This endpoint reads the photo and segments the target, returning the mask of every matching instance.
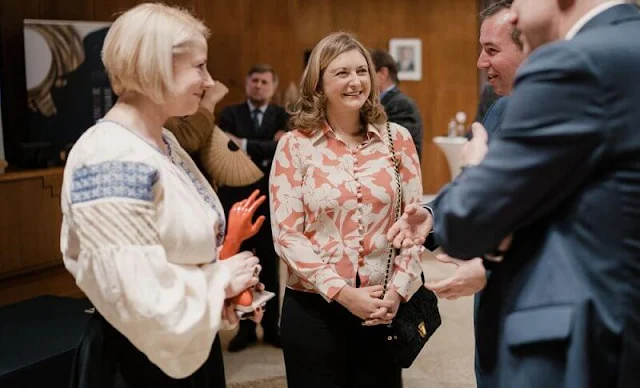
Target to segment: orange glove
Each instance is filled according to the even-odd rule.
[[[229,212],[227,232],[220,252],[220,259],[224,260],[238,253],[242,242],[254,236],[259,230],[265,220],[265,216],[261,216],[252,224],[253,216],[258,207],[266,200],[265,194],[257,198],[260,190],[255,190],[247,199],[234,204]],[[253,296],[250,290],[246,290],[233,299],[233,303],[244,306],[250,306],[253,300]]]

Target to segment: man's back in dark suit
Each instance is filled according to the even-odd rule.
[[[505,114],[509,98],[507,95],[503,97],[499,97],[487,110],[483,117],[482,123],[488,134],[490,138],[499,131]]]
[[[520,71],[500,131],[493,137],[485,160],[478,166],[467,170],[440,195],[434,204],[436,241],[452,256],[469,258],[489,253],[507,235],[515,231],[513,243],[502,263],[494,269],[479,306],[477,342],[484,369],[498,378],[501,387],[539,386],[543,387],[635,387],[640,379],[640,175],[640,76],[640,45],[635,37],[640,36],[640,18],[636,6],[618,5],[599,14],[584,25],[573,39],[542,46],[533,53]],[[521,10],[515,1],[516,13]]]
[[[422,158],[422,148],[423,126],[419,111],[414,100],[404,94],[396,86],[385,94],[381,101],[390,122],[396,123],[406,128],[410,133],[412,137],[420,158]]]
[[[386,50],[375,49],[371,51],[371,56],[375,66],[378,80],[378,85],[381,95],[381,102],[384,107],[389,121],[400,125],[406,128],[410,133],[412,137],[420,159],[422,156],[421,152],[422,148],[423,126],[419,111],[414,100],[402,93],[397,87],[398,81],[398,67],[396,61]]]
[[[484,119],[484,117],[490,108],[501,96],[496,94],[493,88],[490,84],[486,84],[483,88],[479,100],[479,102],[474,122],[482,122]]]

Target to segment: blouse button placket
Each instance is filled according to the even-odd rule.
[[[360,182],[357,174],[358,168],[358,163],[357,156],[352,152],[354,163],[354,175],[356,190],[357,206],[356,213],[357,211],[356,217],[358,224],[358,229],[360,241],[359,240],[358,257],[358,265],[363,268],[364,265],[364,239],[363,241],[364,233],[363,215],[362,190],[362,186]]]

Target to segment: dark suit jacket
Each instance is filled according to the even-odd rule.
[[[489,140],[497,132],[498,132],[500,128],[506,111],[507,105],[509,99],[508,95],[503,97],[499,97],[488,109],[486,113],[483,118],[482,123],[486,130],[489,136]]]
[[[477,122],[483,122],[486,114],[489,108],[493,105],[496,100],[500,98],[495,92],[493,88],[490,84],[486,84],[481,92],[480,99],[474,121]]]
[[[277,131],[287,129],[288,116],[284,108],[274,104],[269,104],[263,118],[261,126],[259,131],[254,130],[251,114],[247,102],[233,105],[224,108],[219,115],[219,127],[225,131],[241,138],[247,138],[247,153],[258,167],[268,176],[269,175],[271,163],[276,149],[277,143],[273,138]]]
[[[421,159],[423,128],[421,117],[415,101],[401,92],[397,87],[395,87],[387,93],[381,101],[389,120],[404,127],[410,132],[417,150],[419,158]]]
[[[251,159],[264,172],[264,177],[254,184],[243,187],[220,187],[218,193],[226,213],[235,202],[245,199],[257,188],[263,194],[268,195],[268,179],[271,165],[277,144],[273,139],[277,131],[287,129],[288,115],[282,107],[270,103],[265,112],[259,132],[254,129],[250,111],[247,102],[239,103],[224,108],[219,115],[219,127],[225,131],[241,138],[247,139],[247,152]],[[269,220],[269,201],[265,201],[257,210],[256,215],[263,215]],[[271,233],[268,220],[261,228],[260,233]],[[262,251],[262,256],[266,255]]]
[[[636,387],[640,378],[640,194],[640,45],[640,16],[635,5],[619,5],[601,13],[584,26],[574,39],[558,41],[535,50],[519,71],[500,131],[492,138],[486,158],[479,166],[464,171],[434,202],[435,240],[452,256],[466,259],[492,251],[504,237],[515,231],[512,245],[502,263],[495,267],[481,298],[477,318],[477,345],[483,369],[494,376],[502,387]]]

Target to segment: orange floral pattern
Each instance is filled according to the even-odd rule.
[[[387,140],[386,127],[368,126],[366,140],[358,145],[349,146],[339,139],[327,124],[309,136],[296,130],[285,134],[278,144],[270,176],[270,203],[272,228],[276,253],[288,264],[287,286],[300,291],[317,292],[330,301],[344,285],[355,286],[358,274],[362,287],[383,284],[389,251],[386,233],[393,222],[393,207],[397,185]],[[389,124],[402,178],[403,205],[420,202],[422,198],[421,172],[417,153],[410,134],[405,128],[395,124]],[[420,275],[422,271],[420,260],[422,246],[402,250],[395,260],[389,287],[408,300],[421,285]]]

